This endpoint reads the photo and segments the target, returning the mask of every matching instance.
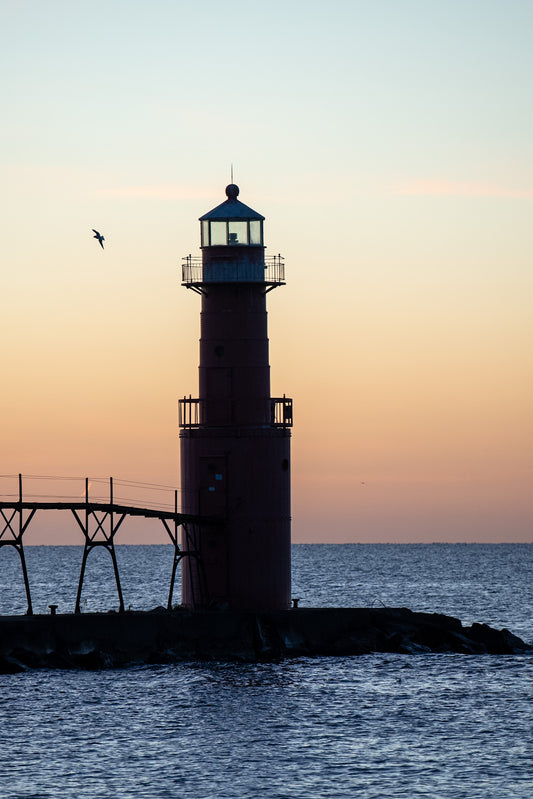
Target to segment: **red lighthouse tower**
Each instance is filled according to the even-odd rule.
[[[189,608],[216,607],[235,609],[264,610],[289,608],[290,600],[290,440],[292,421],[292,399],[270,397],[266,296],[270,290],[285,283],[282,256],[265,257],[263,230],[264,217],[238,200],[239,188],[231,183],[226,189],[227,200],[200,218],[202,258],[184,258],[182,285],[202,295],[199,377],[199,397],[179,400],[182,512],[201,516],[200,524],[186,527],[184,549],[195,556],[182,558],[182,603]]]

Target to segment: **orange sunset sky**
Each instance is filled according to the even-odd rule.
[[[287,285],[268,294],[272,395],[293,397],[295,420],[292,443],[293,533],[294,542],[533,542],[533,174],[532,47],[533,4],[524,0],[377,1],[184,3],[167,0],[14,2],[0,1],[3,104],[0,144],[2,251],[0,495],[16,491],[16,474],[76,478],[60,485],[27,477],[28,492],[83,492],[85,477],[179,486],[178,397],[198,393],[199,297],[181,286],[180,257],[199,254],[199,216],[224,200],[232,162],[241,200],[265,216],[266,253],[285,255]],[[78,543],[82,539],[69,516],[39,514],[27,534],[26,543]],[[116,541],[166,541],[162,528],[146,525],[122,529]],[[106,236],[104,251],[92,237],[93,226]]]

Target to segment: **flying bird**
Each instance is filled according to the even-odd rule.
[[[94,234],[93,238],[97,239],[100,244],[101,247],[104,248],[103,242],[105,241],[104,236],[100,234],[97,230],[93,229],[92,229],[95,235]]]

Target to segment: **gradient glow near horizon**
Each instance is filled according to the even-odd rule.
[[[293,396],[293,541],[298,542],[533,541],[533,225],[532,3],[527,0],[427,0],[219,2],[139,1],[2,0],[0,4],[3,92],[0,161],[2,180],[1,446],[0,473],[76,477],[104,477],[178,486],[177,398],[198,392],[199,297],[180,286],[180,258],[199,251],[199,216],[222,201],[232,165],[242,201],[265,215],[266,254],[283,253],[287,266],[287,286],[268,294],[272,394]],[[79,542],[70,518],[51,522],[43,515],[33,523],[28,542]],[[104,233],[104,251],[92,237],[91,227]],[[151,541],[167,540],[157,528]]]

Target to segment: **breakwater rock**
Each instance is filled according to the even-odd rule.
[[[398,653],[533,654],[533,648],[507,630],[496,630],[482,623],[464,627],[458,619],[446,615],[414,612],[404,608],[302,608],[273,612],[164,610],[160,608],[153,611],[98,614],[68,614],[0,617],[0,673],[13,673],[30,668],[74,668],[95,669],[121,667],[137,663],[160,663],[199,659],[252,661],[304,656],[351,656],[380,652]]]

